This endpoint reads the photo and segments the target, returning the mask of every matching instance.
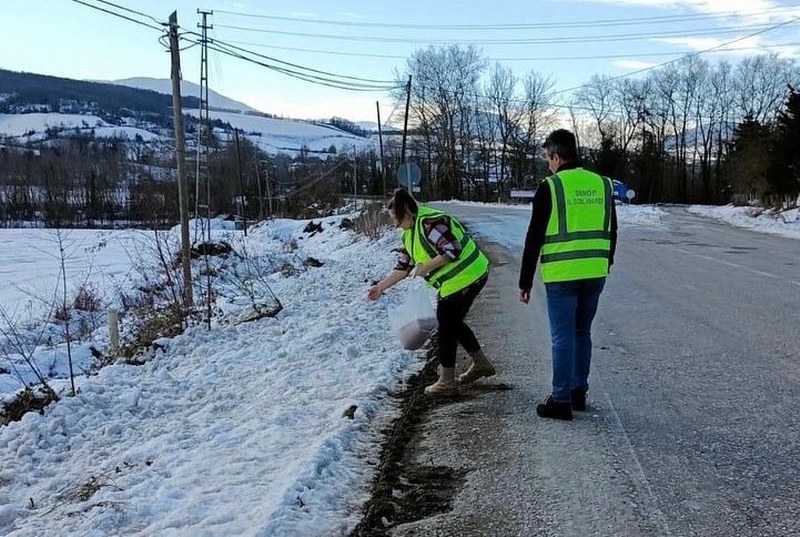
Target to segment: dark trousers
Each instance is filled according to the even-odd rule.
[[[605,278],[545,284],[552,343],[552,364],[553,370],[552,397],[555,402],[569,403],[571,399],[571,389],[586,392],[588,388],[588,378],[590,371],[592,349],[591,326],[598,308],[599,299],[605,284]]]
[[[475,299],[486,284],[487,276],[485,276],[478,281],[458,293],[439,299],[437,308],[439,357],[441,365],[446,368],[455,367],[457,346],[459,342],[465,350],[471,354],[479,351],[481,347],[472,331],[465,322],[465,318]]]

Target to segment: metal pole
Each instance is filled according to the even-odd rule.
[[[407,85],[407,98],[405,110],[404,123],[401,154],[401,163],[405,163],[406,145],[408,118],[410,105],[411,89],[412,77],[410,74]]]
[[[386,175],[382,134],[382,130],[379,101],[376,101],[377,116],[378,122],[379,141],[380,151],[380,155],[381,171],[383,186],[383,194],[387,195]]]
[[[356,209],[358,206],[358,194],[357,171],[357,151],[355,143],[353,146],[354,156],[353,174],[354,180],[354,193],[356,205]]]
[[[241,166],[241,160],[239,140],[238,129],[234,130],[237,164],[237,170],[239,178],[240,198],[240,216],[242,220],[244,235],[247,238],[247,223],[244,208],[244,189],[243,176]]]
[[[178,42],[178,33],[177,12],[175,11],[169,16],[169,32],[171,59],[171,71],[175,137],[176,141],[176,156],[178,180],[178,189],[181,235],[182,269],[184,282],[183,291],[184,308],[188,310],[193,304],[188,211],[188,183],[185,171],[185,139],[180,82],[181,78],[180,59],[180,54]]]

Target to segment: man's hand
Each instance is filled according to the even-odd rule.
[[[519,289],[519,299],[522,303],[527,304],[529,303],[530,297],[530,290]]]
[[[368,292],[368,296],[369,300],[373,300],[374,301],[380,298],[380,296],[383,294],[383,290],[377,285],[375,285],[370,288]]]

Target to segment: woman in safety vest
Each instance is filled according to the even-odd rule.
[[[457,220],[446,213],[418,204],[405,189],[397,189],[388,206],[394,224],[403,230],[402,236],[403,246],[397,265],[383,280],[370,288],[368,298],[375,301],[388,289],[409,275],[423,277],[429,286],[436,288],[438,292],[437,316],[438,322],[438,342],[440,363],[437,382],[425,388],[425,395],[436,397],[452,395],[456,391],[455,368],[457,344],[460,343],[473,359],[471,367],[457,379],[460,384],[468,384],[480,378],[495,375],[495,369],[485,356],[474,334],[464,321],[473,302],[486,283],[489,270],[489,261]]]

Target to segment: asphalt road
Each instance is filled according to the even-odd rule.
[[[488,285],[475,304],[469,321],[500,371],[492,381],[464,390],[461,400],[438,407],[423,428],[413,454],[419,464],[444,465],[463,470],[467,479],[450,512],[396,528],[391,535],[584,536],[662,535],[685,536],[800,536],[800,241],[743,230],[691,215],[681,208],[670,208],[661,228],[622,226],[617,256],[594,327],[594,353],[588,410],[572,422],[541,420],[535,414],[535,403],[549,393],[550,373],[549,337],[543,289],[538,280],[529,307],[517,302],[517,280],[522,245],[514,249],[491,242],[502,229],[522,235],[530,213],[511,209],[448,205],[445,209],[458,215],[481,239],[496,263]]]

